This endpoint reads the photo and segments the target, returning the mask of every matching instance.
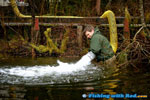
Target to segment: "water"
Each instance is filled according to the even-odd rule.
[[[149,95],[150,93],[150,81],[149,76],[150,78],[150,74],[147,70],[146,72],[138,71],[130,69],[122,68],[113,68],[111,67],[105,68],[102,66],[97,66],[91,63],[86,63],[86,65],[77,64],[78,58],[38,58],[34,60],[30,58],[10,58],[6,59],[1,59],[0,62],[0,76],[1,74],[0,81],[0,100],[6,99],[23,100],[83,100],[88,98],[83,98],[82,96],[86,95],[87,97],[90,93],[101,94],[121,94],[126,95],[127,93],[131,94],[144,95]],[[122,98],[127,100],[130,98]],[[102,99],[106,97],[101,98]]]
[[[88,81],[93,81],[91,80],[99,79],[102,73],[101,69],[99,68],[98,68],[92,64],[91,63],[91,59],[86,55],[76,62],[70,63],[61,62],[60,60],[57,60],[57,64],[55,65],[42,65],[24,66],[17,66],[19,65],[8,67],[10,66],[2,66],[4,67],[0,68],[1,78],[1,83],[18,84],[30,84],[35,85],[40,84],[56,84],[61,83],[59,84],[66,83]]]

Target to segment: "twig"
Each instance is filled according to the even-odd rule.
[[[133,63],[129,63],[136,69],[138,70],[136,71],[139,71],[139,67],[138,69]]]
[[[127,61],[121,64],[117,65],[118,68],[125,65],[127,65],[132,61]]]
[[[144,27],[142,26],[136,33],[133,39],[133,41],[136,41],[136,37],[141,31]]]

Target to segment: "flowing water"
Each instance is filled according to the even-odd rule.
[[[114,97],[110,98],[109,94],[116,94],[121,95],[118,97],[125,96],[121,99],[126,99],[126,100],[130,99],[133,95],[145,95],[149,96],[150,92],[150,72],[144,72],[122,68],[121,69],[109,67],[97,66],[90,62],[86,61],[78,62],[79,58],[39,58],[35,59],[27,58],[8,58],[6,59],[1,59],[0,62],[0,100],[7,100],[11,99],[16,100],[82,100],[90,98],[89,94],[99,94],[98,98],[103,99],[115,99]],[[125,97],[128,93],[131,96]]]

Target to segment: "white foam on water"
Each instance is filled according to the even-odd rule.
[[[27,66],[21,66],[9,67],[7,66],[0,68],[0,72],[1,76],[0,79],[0,83],[20,84],[56,84],[76,82],[87,81],[91,80],[98,79],[101,73],[101,69],[98,68],[92,64],[91,65],[91,60],[95,57],[93,57],[89,55],[91,53],[88,53],[82,57],[78,62],[74,63],[65,63],[58,60],[57,61],[57,65],[49,65],[41,66],[43,65]]]
[[[58,60],[57,59],[58,66],[49,66],[51,65],[43,66],[36,66],[38,65],[29,67],[22,66],[18,66],[9,68],[6,68],[0,69],[0,73],[2,73],[12,75],[27,77],[31,77],[44,76],[48,76],[53,74],[57,75],[64,74],[71,74],[71,73],[83,70],[86,70],[87,66],[91,64],[91,62],[92,61],[88,60],[87,56],[83,56],[77,63],[65,63]]]

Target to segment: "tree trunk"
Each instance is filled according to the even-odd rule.
[[[142,26],[146,27],[144,16],[143,1],[144,0],[139,0],[140,9],[138,10],[140,10],[140,14]]]
[[[41,16],[44,12],[44,10],[45,0],[42,0],[41,3],[40,14]]]
[[[143,1],[144,0],[139,0],[140,10],[139,8],[140,11],[141,23],[144,28],[143,32],[144,32],[145,35],[144,38],[145,36],[150,37],[149,33],[150,35],[150,33],[149,29],[146,27],[144,14]]]
[[[97,15],[100,15],[100,10],[101,0],[96,0],[96,11]]]
[[[79,48],[82,48],[82,37],[83,35],[82,31],[83,27],[81,26],[77,26],[77,30],[78,38],[77,37],[78,41]]]
[[[4,31],[4,40],[7,40],[7,36],[5,24],[4,23],[4,16],[2,14],[3,17],[1,18],[0,19],[0,23],[2,27],[2,28]]]
[[[32,6],[31,9],[32,15],[32,19],[31,32],[31,43],[34,43],[35,39],[34,41],[35,34],[34,36],[35,30],[34,31],[35,21],[35,15],[34,6]],[[35,58],[36,54],[34,49],[33,47],[31,51],[32,53],[32,58]],[[30,5],[33,5],[33,3],[34,2],[30,1]]]

